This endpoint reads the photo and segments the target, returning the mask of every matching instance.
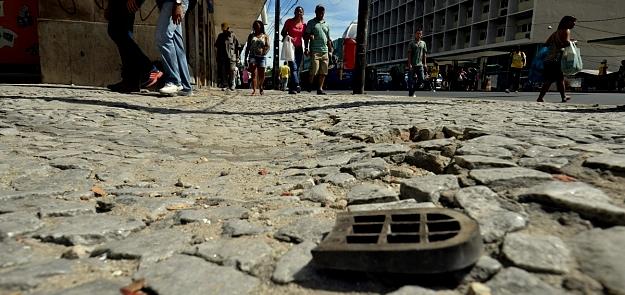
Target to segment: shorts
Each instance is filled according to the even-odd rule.
[[[560,62],[556,61],[545,61],[544,64],[543,76],[545,81],[550,82],[558,81],[562,81],[564,78],[563,71],[562,73]]]
[[[264,56],[250,56],[248,59],[248,61],[250,65],[254,65],[261,68],[265,68],[266,66],[266,57]]]
[[[329,61],[329,54],[327,53],[313,53],[311,59],[311,66],[312,74],[315,75],[319,74],[320,75],[327,75],[328,73]]]

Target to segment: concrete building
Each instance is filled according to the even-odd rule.
[[[368,47],[368,65],[383,69],[405,63],[407,49],[417,27],[423,28],[424,38],[428,45],[431,58],[444,62],[471,61],[479,63],[486,62],[486,58],[491,57],[491,62],[496,61],[498,55],[500,62],[504,62],[509,51],[520,45],[531,57],[537,45],[543,43],[556,28],[562,16],[572,15],[578,18],[578,23],[571,36],[578,40],[586,69],[596,70],[603,59],[608,59],[609,71],[617,71],[621,60],[625,59],[625,51],[622,47],[607,45],[585,43],[588,40],[622,35],[622,29],[625,25],[625,12],[622,8],[622,0],[454,0],[372,0],[370,8]]]

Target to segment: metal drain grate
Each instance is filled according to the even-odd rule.
[[[442,273],[462,269],[475,263],[481,255],[482,241],[477,223],[465,215],[453,210],[438,208],[374,211],[350,213],[339,213],[334,229],[312,252],[315,265],[322,268],[374,272],[409,273]]]

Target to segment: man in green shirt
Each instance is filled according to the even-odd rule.
[[[329,55],[333,51],[329,28],[328,24],[324,21],[325,9],[322,5],[318,5],[315,10],[316,17],[308,22],[306,28],[304,35],[304,40],[305,54],[310,57],[311,67],[309,74],[309,83],[310,81],[309,92],[310,92],[316,76],[318,76],[318,82],[317,95],[326,95],[323,89],[325,78],[328,72],[329,62]]]
[[[421,85],[424,81],[424,74],[427,69],[427,60],[426,62],[427,46],[425,41],[421,40],[422,36],[422,29],[418,27],[415,33],[415,39],[411,41],[409,45],[407,54],[408,58],[407,64],[407,68],[410,72],[408,78],[409,96],[414,97],[415,87]],[[414,78],[415,74],[417,76],[417,80],[415,84]]]

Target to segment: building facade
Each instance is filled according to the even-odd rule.
[[[621,60],[625,59],[624,47],[590,44],[586,40],[619,35],[625,24],[625,12],[621,9],[614,9],[622,6],[622,0],[569,0],[565,1],[551,0],[373,0],[370,5],[370,12],[368,42],[368,64],[377,68],[384,68],[405,63],[407,47],[414,35],[415,28],[423,28],[424,40],[428,44],[430,57],[442,61],[474,60],[491,56],[504,55],[517,46],[531,49],[544,42],[557,27],[562,15],[572,15],[578,18],[578,24],[574,30],[572,37],[577,40],[587,69],[596,69],[603,58],[608,60],[610,71],[617,71]]]

